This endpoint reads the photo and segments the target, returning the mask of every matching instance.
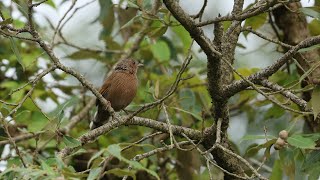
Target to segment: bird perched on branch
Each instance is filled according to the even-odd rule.
[[[138,68],[143,65],[129,58],[120,61],[116,66],[114,70],[111,75],[107,77],[99,91],[105,99],[111,103],[111,107],[116,111],[119,111],[127,107],[132,101],[136,94],[138,85],[137,72]],[[96,101],[97,111],[93,120],[90,125],[91,130],[96,128],[102,125],[108,121],[110,114],[101,103],[98,99]]]

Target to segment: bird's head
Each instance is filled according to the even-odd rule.
[[[130,58],[126,58],[128,59],[124,59],[120,61],[117,65],[115,69],[117,71],[123,71],[128,72],[132,74],[136,74],[139,67],[143,66],[144,65]]]

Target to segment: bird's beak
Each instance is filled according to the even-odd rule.
[[[145,64],[140,63],[136,66],[141,67],[145,66],[143,65]]]

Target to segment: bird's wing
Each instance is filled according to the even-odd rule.
[[[104,83],[100,89],[99,91],[105,99],[106,97],[107,99],[107,95],[112,82],[115,77],[115,72],[113,73],[108,77],[107,78],[104,82]],[[96,105],[99,105],[100,102],[97,98],[96,103]]]

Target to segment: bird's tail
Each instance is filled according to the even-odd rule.
[[[99,105],[98,104],[98,108],[96,113],[93,119],[90,124],[90,130],[92,130],[101,126],[107,122],[110,116],[110,113],[103,108],[103,106]]]

